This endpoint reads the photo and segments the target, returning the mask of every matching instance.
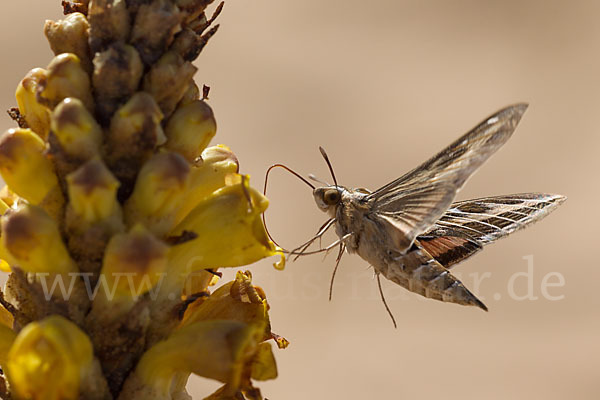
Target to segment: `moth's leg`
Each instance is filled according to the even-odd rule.
[[[340,246],[338,255],[336,259],[336,263],[333,271],[330,283],[329,292],[329,301],[331,301],[332,297],[333,285],[337,270],[344,252],[346,248],[346,246],[343,242],[338,245]]]
[[[375,275],[376,273],[378,287],[381,298],[386,310],[388,313],[392,321],[395,328],[397,328],[397,324],[393,315],[387,303],[382,289],[380,277],[380,273],[375,270]]]
[[[325,248],[313,251],[304,251],[300,253],[298,253],[295,251],[290,252],[289,255],[309,255],[321,253],[326,252],[328,252],[335,247],[342,243],[346,244],[348,240],[352,237],[353,233],[349,233],[344,236],[331,244]]]
[[[320,240],[323,235],[333,226],[337,219],[333,218],[326,221],[319,229],[316,235],[314,236],[306,242],[289,252],[290,256],[295,254],[297,256],[292,260],[295,261],[299,257],[305,253],[309,246],[313,244],[316,239]]]

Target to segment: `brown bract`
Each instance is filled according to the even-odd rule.
[[[83,0],[69,1],[63,0],[62,3],[63,9],[63,13],[66,15],[71,14],[69,13],[79,12],[85,15],[87,15],[88,10],[88,6],[89,0]]]

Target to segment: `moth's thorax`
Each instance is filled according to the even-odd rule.
[[[349,234],[352,235],[345,241],[347,249],[351,252],[357,251],[358,242],[363,230],[363,222],[366,214],[369,210],[369,206],[366,197],[368,193],[351,189],[345,189],[341,194],[341,198],[339,203],[335,209],[335,213],[329,214],[336,219],[336,233],[341,238]]]

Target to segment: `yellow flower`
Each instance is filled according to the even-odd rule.
[[[269,201],[261,194],[249,186],[247,176],[243,176],[239,182],[224,187],[218,190],[201,202],[197,206],[173,231],[174,235],[182,234],[187,231],[196,234],[195,238],[172,248],[170,258],[171,267],[177,271],[190,273],[202,269],[225,267],[234,267],[251,264],[263,258],[276,255],[281,256],[281,261],[274,265],[278,268],[283,268],[284,253],[269,240],[260,216],[266,209]]]
[[[251,275],[249,271],[245,272],[238,271],[235,280],[227,283],[223,285],[213,292],[206,300],[200,299],[189,306],[184,315],[181,325],[183,326],[206,320],[234,320],[247,323],[260,323],[265,325],[266,332],[262,340],[270,338],[270,323],[268,317],[268,305],[262,289],[256,287],[251,284]]]
[[[225,383],[227,394],[232,395],[244,388],[251,387],[250,380],[254,372],[259,378],[274,377],[276,370],[274,364],[268,365],[273,359],[268,354],[271,346],[260,346],[264,324],[247,324],[237,321],[213,320],[193,323],[175,332],[167,339],[158,343],[147,351],[138,364],[136,374],[144,384],[153,387],[160,395],[165,396],[173,389],[174,379],[178,378],[178,374],[187,374],[191,373]],[[126,387],[123,393],[127,393]]]
[[[177,211],[176,222],[179,223],[204,199],[215,191],[225,186],[227,176],[238,172],[239,164],[235,155],[227,146],[221,145],[207,147],[201,154],[201,157],[191,169],[189,188],[186,194],[186,201],[181,204]]]
[[[17,398],[25,398],[37,400],[60,400],[77,399],[81,382],[92,366],[93,356],[92,344],[86,334],[79,329],[75,324],[60,316],[51,316],[39,322],[33,322],[25,326],[15,340],[9,352],[5,366],[11,389]]]

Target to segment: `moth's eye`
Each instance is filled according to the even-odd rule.
[[[324,193],[324,202],[328,205],[334,205],[338,203],[340,201],[341,197],[339,191],[335,190],[329,190]]]

